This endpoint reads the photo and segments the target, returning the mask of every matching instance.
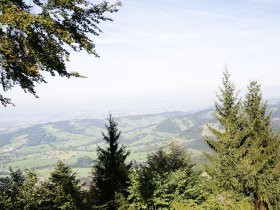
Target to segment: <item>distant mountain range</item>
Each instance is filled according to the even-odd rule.
[[[9,167],[35,169],[39,171],[42,176],[47,176],[51,168],[53,168],[59,159],[64,161],[73,167],[76,172],[81,176],[87,176],[90,170],[91,165],[96,157],[96,151],[97,145],[103,147],[104,143],[102,137],[102,132],[106,132],[105,127],[106,120],[100,119],[77,119],[79,120],[60,121],[34,125],[16,130],[8,130],[0,134],[0,164],[1,162],[0,174],[5,175]],[[144,160],[147,154],[161,147],[165,147],[172,141],[176,141],[189,151],[195,159],[200,159],[202,151],[207,151],[208,148],[204,140],[205,136],[211,135],[206,125],[219,126],[213,115],[214,111],[210,109],[194,112],[167,112],[155,114],[135,115],[115,118],[119,124],[119,128],[122,132],[121,143],[126,145],[127,149],[131,150],[130,160]],[[271,104],[268,108],[273,111],[272,126],[276,129],[280,130],[280,104]]]

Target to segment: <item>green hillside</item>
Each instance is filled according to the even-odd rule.
[[[47,176],[49,172],[55,165],[58,160],[62,160],[73,167],[76,172],[81,176],[87,176],[91,165],[96,157],[96,151],[97,145],[104,146],[101,133],[105,131],[105,120],[101,119],[83,119],[81,120],[63,121],[40,124],[17,130],[0,134],[0,152],[1,174],[6,174],[9,167],[18,168],[26,168],[38,170],[42,176]],[[212,110],[205,110],[197,112],[190,113],[182,112],[170,112],[153,114],[118,117],[116,119],[122,132],[121,143],[126,145],[131,152],[128,160],[145,160],[147,153],[155,150],[161,147],[165,147],[172,141],[177,141],[193,154],[195,159],[201,159],[201,152],[208,149],[203,136],[210,135],[206,124],[216,125]],[[269,107],[274,111],[273,120],[273,126],[279,130],[280,120],[279,104]]]

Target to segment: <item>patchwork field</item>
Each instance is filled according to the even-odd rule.
[[[0,175],[7,174],[9,167],[25,169],[33,169],[39,172],[42,177],[47,177],[59,159],[70,165],[77,174],[81,177],[87,176],[91,170],[91,166],[96,158],[96,152],[97,146],[105,147],[102,137],[102,132],[106,132],[105,127],[106,120],[100,119],[84,119],[77,120],[53,122],[31,126],[13,131],[5,130],[0,135]],[[194,159],[201,160],[201,156],[202,152],[208,149],[204,140],[205,136],[211,135],[207,125],[217,127],[219,126],[214,118],[212,110],[205,110],[192,113],[178,112],[174,112],[121,117],[115,119],[119,124],[119,128],[122,133],[120,143],[125,145],[131,152],[128,160],[144,161],[148,154],[161,147],[165,147],[172,141],[176,141],[192,154]],[[274,128],[279,129],[280,114],[279,110],[280,104],[269,107],[275,111],[272,119]]]

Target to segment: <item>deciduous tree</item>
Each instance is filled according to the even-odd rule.
[[[48,72],[53,76],[58,75],[64,77],[82,77],[79,73],[67,71],[65,62],[69,60],[70,50],[68,49],[72,48],[75,52],[83,50],[98,57],[92,38],[99,35],[102,32],[98,25],[102,21],[113,20],[106,17],[106,13],[116,12],[121,4],[118,2],[114,4],[110,4],[105,1],[98,4],[93,4],[86,0],[27,0],[0,0],[0,81],[3,91],[10,90],[13,86],[18,85],[26,92],[30,92],[36,96],[35,83],[42,83],[46,82],[43,72]],[[0,94],[0,102],[4,105],[10,104],[11,100]]]

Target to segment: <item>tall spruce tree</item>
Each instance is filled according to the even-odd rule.
[[[218,129],[209,125],[209,128],[215,138],[206,137],[206,141],[209,146],[214,152],[210,154],[205,154],[207,159],[208,159],[210,164],[206,165],[206,170],[211,177],[216,181],[215,185],[228,189],[233,189],[238,186],[238,181],[235,177],[236,167],[235,169],[236,157],[234,156],[234,152],[239,145],[240,137],[240,131],[243,129],[242,124],[242,117],[240,113],[241,109],[241,103],[237,93],[234,85],[230,80],[230,75],[227,68],[223,74],[223,85],[220,89],[220,93],[217,94],[218,100],[215,104],[216,111],[215,113],[215,117],[223,129]]]
[[[240,126],[238,122],[239,121],[239,117],[241,106],[240,100],[238,97],[238,93],[236,92],[234,84],[230,80],[230,75],[227,68],[223,74],[223,87],[220,87],[220,94],[217,94],[218,100],[215,104],[216,111],[215,116],[219,123],[222,125],[223,129],[219,130],[213,127],[209,126],[209,128],[216,138],[215,140],[209,139],[208,137],[207,141],[208,145],[216,152],[228,152],[228,148],[230,150],[236,147],[235,141],[233,140],[236,136],[236,132],[240,130]]]
[[[114,197],[116,193],[124,193],[125,195],[125,190],[127,187],[129,179],[128,177],[131,164],[126,164],[125,162],[130,152],[126,150],[125,146],[119,146],[120,131],[118,131],[118,124],[114,120],[111,114],[108,119],[108,125],[105,125],[107,130],[107,134],[102,133],[104,141],[110,146],[104,149],[98,146],[97,153],[97,158],[96,162],[93,167],[92,181],[90,189],[90,194],[93,200],[93,204],[102,208],[103,209],[115,209],[114,202]]]
[[[270,127],[270,123],[271,113],[267,114],[266,104],[262,105],[262,95],[259,84],[253,80],[248,87],[248,91],[243,104],[235,97],[233,89],[233,84],[228,80],[229,76],[227,71],[224,73],[223,86],[220,90],[222,94],[218,96],[220,103],[216,103],[216,117],[218,121],[222,126],[222,129],[210,128],[215,138],[211,139],[207,138],[206,140],[208,144],[213,151],[214,155],[205,154],[210,163],[205,168],[215,183],[218,187],[218,195],[222,195],[226,198],[222,192],[231,193],[229,197],[234,198],[232,202],[238,205],[246,200],[247,204],[251,203],[252,208],[261,209],[279,209],[279,185],[280,181],[276,165],[279,161],[279,136]],[[227,205],[226,209],[231,209]]]
[[[267,103],[262,104],[262,95],[260,85],[255,81],[251,81],[248,87],[248,92],[244,104],[244,113],[246,117],[244,122],[243,139],[240,143],[239,148],[235,154],[240,161],[238,166],[239,170],[242,174],[240,181],[242,185],[241,189],[243,194],[252,198],[253,201],[258,208],[268,209],[268,207],[275,209],[279,209],[280,207],[279,203],[280,195],[274,187],[279,186],[280,178],[279,173],[276,169],[276,166],[279,160],[279,135],[270,128],[271,114],[273,113],[267,113]]]

